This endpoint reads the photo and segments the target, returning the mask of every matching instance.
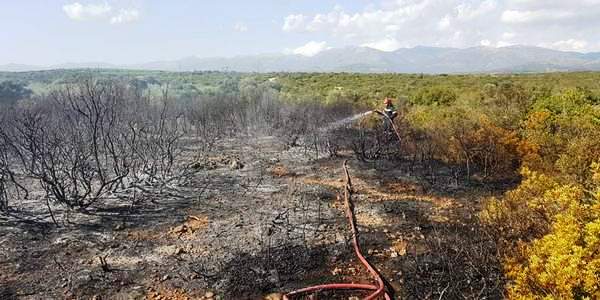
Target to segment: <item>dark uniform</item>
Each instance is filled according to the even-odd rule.
[[[386,103],[386,107],[384,108],[384,112],[388,118],[384,118],[384,128],[386,131],[394,129],[391,125],[390,120],[392,121],[396,118],[398,114],[393,104],[390,101]]]

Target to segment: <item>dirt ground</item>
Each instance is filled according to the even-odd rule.
[[[342,161],[348,159],[356,193],[354,198],[363,251],[388,282],[398,299],[502,298],[502,271],[494,258],[495,244],[482,234],[474,221],[482,198],[500,191],[476,186],[456,186],[441,166],[436,182],[424,180],[418,171],[409,172],[402,162],[359,162],[346,152],[339,157],[315,159],[302,148],[285,149],[273,136],[222,141],[212,154],[203,156],[194,166],[197,171],[184,185],[145,195],[143,201],[117,201],[118,194],[110,205],[92,208],[85,212],[66,212],[55,206],[59,227],[55,226],[46,212],[27,213],[27,204],[21,204],[22,209],[0,216],[0,299],[280,299],[282,293],[313,284],[336,282],[371,282],[369,277],[353,255],[347,223],[337,194],[343,186]],[[347,299],[361,294],[321,294],[314,299]]]

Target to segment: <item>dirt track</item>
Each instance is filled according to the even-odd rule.
[[[198,172],[186,185],[154,195],[136,206],[116,203],[108,208],[94,208],[85,213],[72,213],[62,227],[56,228],[48,218],[34,219],[20,213],[0,217],[0,298],[44,299],[53,298],[194,299],[203,298],[237,299],[261,299],[268,294],[288,291],[311,284],[338,281],[369,281],[368,276],[353,257],[341,202],[335,198],[343,183],[341,164],[344,158],[323,158],[312,161],[302,148],[285,149],[270,136],[243,141],[231,140],[221,143],[218,150],[200,160],[196,166]],[[356,190],[355,201],[358,221],[364,251],[393,287],[398,298],[431,298],[478,297],[501,298],[502,286],[492,287],[502,279],[494,278],[498,263],[490,260],[488,266],[477,268],[468,266],[472,254],[489,251],[493,245],[481,238],[471,221],[477,209],[480,196],[488,195],[488,191],[453,187],[449,181],[438,180],[435,184],[427,183],[414,174],[408,174],[400,163],[362,163],[351,159],[350,170]],[[473,291],[454,285],[457,279]],[[107,263],[103,268],[100,257],[105,258]],[[65,216],[59,212],[58,220],[65,220]],[[323,300],[334,296],[322,294]]]

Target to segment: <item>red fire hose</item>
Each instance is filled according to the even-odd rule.
[[[338,283],[318,285],[305,288],[290,292],[284,295],[283,299],[288,300],[292,297],[302,294],[326,290],[361,290],[374,291],[365,298],[365,300],[369,300],[376,299],[383,295],[386,300],[390,300],[391,299],[389,295],[385,290],[385,286],[383,280],[379,274],[365,258],[361,251],[358,239],[358,231],[356,227],[356,221],[354,213],[354,208],[351,199],[352,184],[347,167],[347,161],[345,161],[343,165],[346,179],[346,183],[344,191],[345,201],[346,213],[350,226],[353,238],[353,244],[356,255],[362,263],[375,279],[377,281],[377,285],[351,283]]]

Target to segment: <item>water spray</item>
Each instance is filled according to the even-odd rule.
[[[368,111],[354,115],[332,123],[328,126],[322,129],[324,131],[329,131],[340,127],[350,123],[356,120],[361,119],[373,113],[380,115],[384,118],[390,123],[399,142],[401,142],[402,139],[398,129],[391,118],[385,113],[378,110],[371,110],[373,111]]]

